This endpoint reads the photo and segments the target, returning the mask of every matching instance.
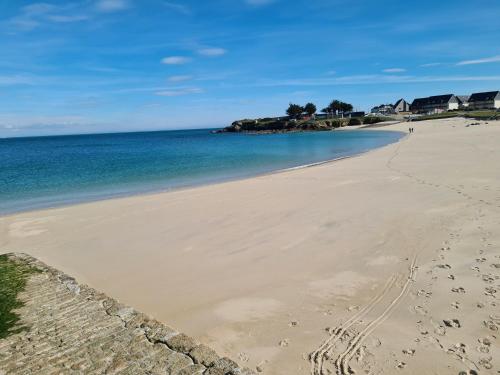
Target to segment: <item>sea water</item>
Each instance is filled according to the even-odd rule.
[[[401,138],[402,133],[390,131],[352,130],[257,135],[253,134],[215,133],[203,128],[203,130],[189,130],[37,137],[0,139],[0,213],[3,214],[142,193],[161,191],[243,178],[270,172],[358,154],[396,141]]]

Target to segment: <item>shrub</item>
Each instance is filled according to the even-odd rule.
[[[366,124],[374,124],[385,121],[389,121],[391,119],[389,118],[385,118],[373,116],[368,116],[363,119],[363,123]]]
[[[331,123],[332,127],[337,128],[342,127],[347,125],[348,121],[348,119],[334,119],[330,121],[332,122]]]
[[[362,120],[359,118],[353,118],[349,119],[348,125],[350,126],[361,125],[363,124]]]

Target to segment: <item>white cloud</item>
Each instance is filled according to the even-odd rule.
[[[433,67],[442,65],[442,63],[428,63],[420,65],[420,67]]]
[[[383,72],[388,73],[399,73],[406,72],[406,69],[400,68],[387,68],[389,69],[384,69]]]
[[[59,23],[69,23],[73,22],[84,21],[88,19],[89,17],[85,15],[71,15],[73,16],[67,15],[48,15],[47,18],[48,20]]]
[[[168,81],[171,82],[181,82],[191,80],[193,77],[190,75],[175,75],[177,76],[172,76],[168,78]]]
[[[166,57],[161,60],[161,63],[169,65],[180,65],[188,63],[192,60],[191,59],[187,57],[179,56],[169,56],[171,57]]]
[[[197,52],[201,55],[211,57],[215,57],[224,55],[227,51],[225,49],[221,48],[202,48],[204,49],[199,49]]]
[[[489,63],[500,62],[500,55],[496,56],[494,56],[492,57],[479,59],[473,60],[469,60],[461,61],[456,64],[457,66],[470,65],[480,64]]]
[[[126,9],[129,8],[130,4],[125,0],[100,0],[96,2],[96,9],[102,12],[112,12],[121,11]]]
[[[171,97],[187,95],[192,94],[200,94],[204,91],[200,88],[174,88],[172,89],[165,90],[157,92],[156,91],[156,95],[163,96]]]

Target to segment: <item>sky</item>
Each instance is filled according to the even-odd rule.
[[[357,110],[365,110],[382,103],[392,103],[401,98],[411,101],[416,97],[450,93],[459,95],[500,89],[500,0],[421,0],[417,2],[401,0],[86,0],[37,2],[17,0],[0,0],[0,137],[219,127],[226,126],[236,119],[283,115],[290,102],[302,104],[313,101],[320,110],[333,99],[351,102]]]

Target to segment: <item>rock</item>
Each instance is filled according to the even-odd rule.
[[[225,375],[225,371],[223,369],[212,367],[210,367],[202,374],[207,375]]]
[[[149,321],[145,324],[141,326],[144,330],[147,337],[149,341],[154,342],[160,342],[164,343],[168,345],[168,340],[179,334],[176,331],[169,327],[158,322],[153,320],[154,321]]]
[[[228,372],[232,372],[237,369],[238,369],[238,365],[233,361],[226,357],[222,357],[224,358],[220,358],[214,362],[213,366],[219,368],[223,370],[227,373]]]
[[[195,364],[184,368],[177,373],[175,374],[180,375],[199,375],[203,374],[206,369],[204,366],[196,364]]]
[[[181,333],[181,334],[176,335],[168,339],[166,343],[171,349],[186,354],[190,353],[195,347],[196,346],[196,342],[191,338],[186,335]]]
[[[207,367],[213,366],[216,361],[220,359],[216,352],[212,349],[205,345],[202,344],[195,347],[190,351],[190,355],[193,359],[196,364],[201,364]]]
[[[170,355],[166,358],[165,363],[171,374],[172,373],[177,373],[183,369],[193,364],[192,360],[188,357],[179,353],[173,351]]]

